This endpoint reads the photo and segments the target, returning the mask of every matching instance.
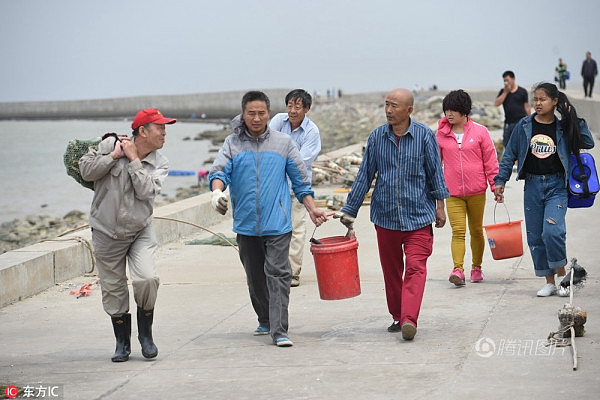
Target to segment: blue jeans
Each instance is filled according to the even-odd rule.
[[[541,277],[554,275],[557,269],[566,265],[566,225],[565,220],[567,208],[568,195],[565,183],[564,172],[550,175],[526,175],[524,190],[524,211],[528,244],[534,265],[535,275]]]

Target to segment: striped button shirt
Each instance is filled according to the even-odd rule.
[[[427,125],[411,120],[408,130],[397,144],[392,127],[387,123],[376,128],[369,136],[363,160],[356,179],[348,196],[346,205],[340,211],[355,217],[375,177],[376,181],[371,201],[370,218],[374,224],[390,230],[413,231],[436,222],[436,201],[449,197],[449,192],[445,184],[438,146],[434,132]]]

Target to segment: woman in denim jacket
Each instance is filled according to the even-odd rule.
[[[567,208],[568,194],[567,189],[570,154],[581,149],[588,149],[594,147],[594,142],[585,120],[578,118],[576,111],[564,93],[560,92],[554,84],[540,83],[534,90],[533,102],[535,113],[520,120],[514,129],[499,166],[499,172],[495,179],[495,200],[503,203],[505,182],[509,180],[514,162],[518,161],[517,180],[524,179],[524,211],[528,244],[533,261],[536,276],[545,277],[546,283],[536,294],[541,297],[550,296],[557,293],[555,274],[559,282],[565,274],[566,256],[566,228],[565,219]],[[569,296],[568,288],[559,287],[558,294],[562,296]],[[555,109],[561,116],[560,121],[554,116]]]

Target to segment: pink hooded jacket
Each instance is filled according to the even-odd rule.
[[[464,126],[464,134],[461,147],[459,147],[451,125],[445,116],[439,120],[436,136],[439,146],[444,173],[444,177],[451,196],[458,197],[470,196],[485,193],[488,183],[492,192],[495,188],[494,178],[498,173],[498,162],[495,148],[489,132],[485,126],[475,123],[469,117]]]

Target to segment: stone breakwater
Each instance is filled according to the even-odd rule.
[[[384,102],[385,92],[345,96],[339,99],[316,99],[309,116],[319,126],[322,140],[322,154],[356,143],[364,143],[372,130],[385,122]],[[18,219],[0,224],[0,253],[19,248],[41,241],[53,238],[67,231],[87,224],[89,215],[78,211],[73,211],[62,217],[47,215],[29,216],[23,220]],[[435,130],[438,120],[442,114],[442,105],[443,93],[430,93],[417,96],[413,114],[413,118],[428,125]],[[474,120],[493,130],[502,128],[503,114],[501,108],[493,106],[493,93],[488,100],[474,101],[472,116]],[[208,191],[206,183],[202,185],[184,188],[179,188],[175,197],[157,199],[156,207],[197,195]],[[215,145],[220,146],[225,138],[231,131],[227,120],[220,129],[201,133],[196,139],[211,139]]]

